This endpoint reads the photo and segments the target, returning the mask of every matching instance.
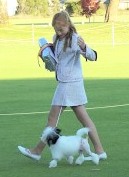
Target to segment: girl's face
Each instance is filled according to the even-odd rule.
[[[54,28],[56,33],[59,37],[61,39],[65,37],[69,30],[69,26],[65,21],[61,20],[56,20],[55,23]]]

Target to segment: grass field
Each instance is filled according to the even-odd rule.
[[[89,103],[87,104],[88,112],[96,124],[101,140],[108,155],[108,160],[99,162],[101,163],[97,166],[89,162],[85,163],[81,166],[71,165],[73,166],[68,165],[65,160],[61,161],[56,169],[49,169],[48,166],[51,156],[48,149],[46,148],[39,163],[26,158],[19,154],[17,147],[20,144],[29,147],[34,146],[38,140],[46,122],[47,112],[50,108],[51,100],[56,86],[56,82],[54,78],[54,73],[50,73],[43,68],[43,66],[39,69],[37,62],[37,56],[38,46],[36,42],[38,38],[45,35],[51,41],[52,33],[51,27],[39,28],[40,27],[35,28],[35,40],[33,45],[31,41],[31,27],[27,26],[12,26],[0,29],[0,113],[0,137],[1,141],[0,150],[0,177],[40,177],[44,176],[63,177],[74,177],[78,176],[83,177],[129,177],[129,172],[128,163],[129,159],[128,152],[129,146],[128,142],[129,126],[128,120],[129,110],[129,72],[128,45],[115,45],[114,48],[111,44],[106,45],[104,42],[110,42],[108,37],[104,39],[105,34],[108,34],[110,27],[100,24],[92,24],[83,26],[78,25],[77,27],[80,33],[90,45],[98,51],[98,62],[86,62],[82,58],[82,63],[86,89],[88,97]],[[61,117],[59,124],[59,126],[66,135],[75,133],[77,129],[81,127],[74,115],[72,111],[66,111]],[[125,40],[124,34],[118,30],[117,35],[117,41]],[[91,25],[94,30],[98,25],[101,29],[105,26],[104,33],[97,30],[90,31]],[[44,113],[30,114],[34,112],[46,112]],[[31,113],[29,114],[12,114],[14,113]],[[129,36],[128,32],[125,36]],[[20,40],[24,38],[24,42]],[[90,36],[86,34],[89,32]]]

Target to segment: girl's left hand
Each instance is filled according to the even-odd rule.
[[[78,44],[80,48],[84,51],[86,48],[86,46],[85,42],[82,37],[79,36],[78,39]]]

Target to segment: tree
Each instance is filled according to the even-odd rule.
[[[61,9],[60,5],[60,1],[58,0],[48,0],[49,4],[48,2],[48,7],[49,11],[48,12],[50,16],[52,16],[59,11],[60,11],[60,7]]]
[[[105,18],[105,22],[110,22],[108,21],[112,22],[115,22],[117,19],[117,14],[119,2],[119,0],[108,0],[106,1],[105,2],[106,9]]]
[[[112,21],[110,22],[115,22],[117,19],[117,14],[119,2],[121,0],[80,0],[82,11],[83,10],[82,14],[86,14],[84,15],[90,19],[91,16],[96,13],[100,6],[100,2],[104,3],[106,11],[105,13],[105,17],[104,21],[107,22]],[[70,0],[68,1],[71,1],[78,2],[79,0]],[[63,1],[67,2],[68,0],[62,0]]]
[[[7,1],[4,1],[0,0],[0,24],[7,24],[9,19],[8,16],[7,11],[7,9],[6,4],[7,6],[6,2]]]
[[[81,5],[83,12],[81,12],[87,16],[85,17],[89,17],[93,15],[92,14],[96,13],[96,12],[99,8],[99,0],[81,0]]]
[[[69,15],[72,16],[80,16],[82,12],[82,9],[80,4],[80,0],[65,0],[65,6],[64,6],[66,10],[67,12],[68,10]]]
[[[18,0],[19,7],[18,8],[18,13],[20,13],[24,14],[37,16],[40,15],[45,16],[54,15],[52,14],[58,11],[60,7],[59,5],[59,3],[60,5],[59,0]]]
[[[18,12],[17,10],[18,14],[36,15],[34,16],[41,15],[46,16],[48,13],[48,0],[17,0],[19,5],[18,8]]]

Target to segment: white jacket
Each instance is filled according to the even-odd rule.
[[[69,46],[64,53],[63,48],[61,49],[58,48],[58,40],[55,48],[55,59],[57,63],[56,66],[56,76],[58,81],[65,82],[72,82],[79,81],[83,79],[81,63],[80,59],[80,55],[83,55],[84,58],[86,58],[86,60],[96,61],[97,59],[97,55],[96,51],[93,50],[86,45],[86,52],[83,52],[80,48],[77,43],[78,37],[79,36],[75,33],[73,33],[72,40],[71,49]],[[61,51],[59,56],[57,56],[57,50],[59,50]]]

